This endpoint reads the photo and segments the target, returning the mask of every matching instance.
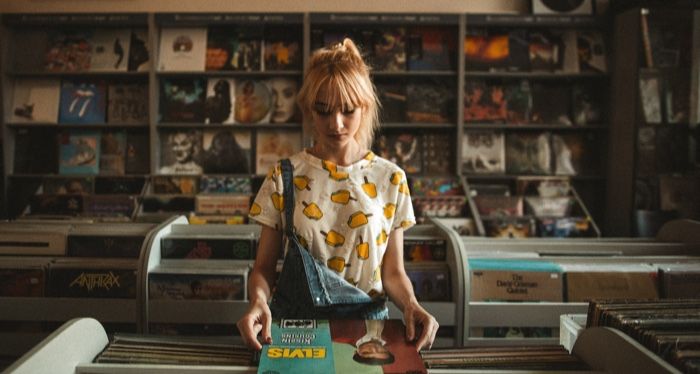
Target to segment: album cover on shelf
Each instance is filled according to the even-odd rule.
[[[528,217],[504,217],[494,217],[484,218],[483,221],[484,229],[487,237],[506,238],[525,238],[535,236],[535,224],[532,218]]]
[[[163,258],[174,259],[218,259],[241,260],[255,259],[256,241],[254,236],[251,232],[250,235],[243,234],[229,235],[220,237],[211,235],[199,237],[190,236],[184,237],[173,235],[164,237],[161,241],[161,254]]]
[[[506,169],[508,173],[515,174],[550,174],[551,170],[550,166],[551,154],[549,133],[545,132],[543,133],[511,133],[506,135]]]
[[[253,194],[251,177],[243,176],[222,176],[202,175],[199,180],[199,191],[202,193],[230,193]]]
[[[11,121],[18,122],[57,123],[58,119],[59,105],[61,90],[60,85],[60,81],[55,79],[17,79],[15,82]]]
[[[530,196],[525,196],[524,199],[527,213],[539,217],[562,218],[571,214],[576,202],[574,198],[566,196],[552,197]]]
[[[262,123],[269,122],[272,103],[272,94],[270,89],[264,81],[257,79],[241,79],[236,82],[235,93],[234,118],[234,123],[249,124]]]
[[[514,196],[494,195],[480,194],[472,197],[475,204],[480,215],[485,216],[523,216],[523,196]]]
[[[152,190],[154,194],[186,195],[194,195],[198,193],[198,177],[192,176],[152,176]]]
[[[475,28],[471,28],[467,30],[464,42],[465,64],[466,70],[471,71],[491,71],[508,70],[510,63],[510,44],[509,35],[506,30],[491,30]]]
[[[532,87],[532,102],[531,123],[554,125],[573,125],[570,117],[571,109],[571,93],[569,86],[560,84],[551,84],[535,83]]]
[[[432,123],[447,123],[453,121],[454,115],[454,92],[446,82],[434,81],[427,81],[425,82],[414,82],[407,84],[406,89],[407,100],[406,101],[407,111],[406,115],[409,122],[414,123],[419,123],[423,122]]]
[[[133,83],[113,83],[108,86],[107,115],[107,123],[112,124],[146,124],[149,118],[148,105],[149,105],[148,86],[145,84]]]
[[[297,36],[290,32],[289,28],[285,27],[271,27],[265,29],[265,37],[263,51],[263,56],[264,70],[270,71],[301,70],[302,66],[302,52],[300,42],[300,33]]]
[[[474,220],[470,218],[441,218],[440,221],[448,227],[457,232],[461,236],[478,236],[478,234]]]
[[[269,123],[281,123],[296,122],[300,121],[300,112],[297,106],[296,99],[299,88],[299,82],[295,79],[283,77],[273,77],[264,82],[268,87],[271,97],[271,102],[269,112]]]
[[[60,133],[59,166],[59,174],[98,174],[100,162],[101,135],[99,131],[93,130],[69,130]]]
[[[112,28],[101,28],[95,30],[90,40],[91,53],[90,66],[90,71],[127,71],[131,38],[131,29]]]
[[[700,196],[695,192],[700,190],[700,177],[692,175],[659,175],[660,210],[665,211],[674,211],[678,212],[680,218],[698,219],[700,214]]]
[[[160,141],[161,166],[159,170],[160,174],[202,174],[203,170],[199,160],[201,155],[202,143],[202,131],[198,129],[180,129],[182,130],[165,131],[161,132]]]
[[[470,80],[465,83],[464,110],[464,120],[467,122],[505,122],[507,118],[507,106],[505,90],[503,84],[494,82],[487,82],[480,80]]]
[[[422,167],[423,159],[422,143],[421,136],[417,134],[401,133],[390,133],[386,134],[381,134],[376,141],[376,149],[379,156],[397,164],[400,167],[408,174],[415,174],[423,171]]]
[[[572,187],[571,180],[567,177],[543,177],[521,176],[516,179],[516,194],[528,196],[553,197],[570,196]]]
[[[603,73],[607,72],[607,56],[605,42],[601,32],[592,30],[590,31],[579,30],[577,33],[577,45],[579,60],[579,68],[581,72],[588,72]]]
[[[584,217],[563,217],[559,218],[537,218],[537,228],[538,236],[543,237],[567,238],[574,237],[590,237],[591,235],[592,226],[590,220]]]
[[[206,83],[203,79],[180,78],[176,79],[168,79],[162,80],[161,86],[160,109],[160,118],[161,122],[186,122],[191,123],[204,122]]]
[[[645,122],[649,124],[656,124],[662,122],[662,83],[661,76],[652,72],[645,72],[641,71],[639,78],[639,88],[641,104]]]
[[[580,71],[579,63],[580,65],[577,32],[573,30],[566,30],[564,31],[551,31],[550,33],[554,39],[558,42],[560,64],[555,70],[555,72],[568,73],[579,73]]]
[[[571,175],[594,174],[600,172],[600,153],[596,151],[600,143],[594,133],[561,133],[559,134],[553,134],[551,139],[552,147],[552,154],[554,165],[554,174],[559,175]]]
[[[376,38],[373,44],[373,55],[374,69],[377,71],[406,71],[406,28],[399,26],[392,27],[388,26],[378,30],[375,33]]]
[[[464,195],[460,180],[454,177],[411,176],[409,180],[411,195],[414,196],[448,196]]]
[[[572,111],[573,122],[575,125],[582,126],[593,124],[598,124],[603,122],[604,94],[592,84],[578,83],[572,86],[572,94],[573,98]]]
[[[233,268],[224,270],[202,269],[205,273],[194,273],[201,270],[184,269],[175,272],[174,269],[160,268],[149,272],[149,300],[246,300],[246,281],[248,268]]]
[[[23,28],[21,35],[22,44],[33,47],[31,48],[14,48],[12,55],[7,61],[6,69],[9,71],[24,72],[38,72],[46,70],[46,54],[48,49],[49,41],[53,36],[46,29],[32,28]]]
[[[245,131],[219,130],[209,130],[207,129],[203,131],[203,146],[201,156],[201,163],[204,173],[211,174],[246,174],[250,173],[251,133]]]
[[[47,296],[52,297],[97,298],[121,298],[132,299],[136,297],[137,267],[135,260],[129,259],[57,259],[49,265],[49,278]]]
[[[72,177],[68,178],[47,178],[42,181],[42,193],[52,195],[66,195],[64,194],[74,195],[91,194],[95,192],[95,177],[80,177],[74,178]]]
[[[128,58],[128,71],[146,71],[149,69],[150,53],[148,46],[148,29],[132,29],[130,37],[130,48]]]
[[[420,301],[451,301],[451,293],[449,269],[446,263],[414,263],[406,267],[406,272],[415,292],[416,298]]]
[[[500,174],[504,173],[506,169],[505,144],[505,138],[503,133],[498,131],[488,131],[468,130],[464,132],[462,143],[462,160],[463,170],[468,173],[483,173]]]
[[[216,215],[206,214],[202,215],[194,213],[191,213],[187,216],[189,224],[196,224],[200,225],[209,224],[221,225],[219,224],[233,225],[237,225],[244,224],[248,223],[247,217],[240,215]]]
[[[126,132],[122,131],[102,131],[100,139],[100,159],[99,168],[100,174],[109,175],[125,175],[125,163],[127,143]]]
[[[444,28],[433,26],[415,26],[408,29],[407,34],[406,48],[407,62],[407,69],[414,71],[449,70],[454,69],[454,58],[453,54],[456,49],[456,42],[453,31]]]
[[[454,170],[453,163],[455,151],[452,134],[426,132],[423,136],[423,169],[426,174],[441,175],[451,174]]]
[[[441,261],[445,261],[447,256],[447,245],[444,239],[427,238],[407,237],[404,241],[404,262],[411,262]]]
[[[280,159],[287,158],[301,150],[302,138],[301,133],[297,131],[271,130],[267,131],[258,131],[256,135],[256,174],[263,175],[268,173],[271,169]]]
[[[529,81],[525,80],[521,80],[520,82],[507,85],[505,94],[507,123],[510,124],[526,124],[531,123],[533,104],[533,95]]]
[[[95,217],[105,220],[109,219],[117,221],[129,222],[136,209],[137,203],[137,197],[132,195],[98,195],[88,195],[83,198],[83,215],[89,217]]]
[[[29,213],[32,215],[43,215],[66,216],[76,216],[81,214],[84,212],[83,205],[85,195],[67,194],[52,195],[46,194],[41,194],[39,195],[31,195],[29,199]]]
[[[563,64],[563,55],[562,57],[563,44],[559,36],[544,30],[540,31],[532,31],[528,33],[529,48],[530,70],[535,71],[553,72],[557,70],[562,70]]]
[[[139,258],[144,241],[150,231],[154,228],[154,224],[128,224],[124,225],[112,225],[107,229],[94,225],[80,225],[75,227],[68,236],[67,247],[67,256],[76,257],[124,258]]]
[[[91,49],[90,39],[93,31],[84,29],[75,29],[73,30],[55,30],[49,34],[49,38],[46,52],[44,56],[44,70],[51,72],[68,72],[85,71],[90,69]]]
[[[206,70],[260,71],[261,71],[262,48],[263,36],[262,27],[213,27],[209,28],[206,40]]]
[[[236,215],[245,216],[248,214],[251,202],[251,195],[229,194],[213,194],[209,195],[199,194],[195,196],[195,213],[200,214],[225,215]]]
[[[101,81],[88,82],[68,81],[64,80],[61,85],[60,101],[59,108],[59,123],[78,124],[86,124],[105,123],[106,119],[106,98],[107,92],[105,83]]]
[[[48,135],[44,129],[37,129],[19,128],[15,134],[14,167],[14,173],[26,173],[49,174],[56,173],[58,169],[58,137],[54,135]]]
[[[466,197],[459,195],[444,195],[440,196],[413,196],[412,201],[414,208],[416,217],[419,223],[423,222],[427,216],[440,217],[461,217],[464,211],[466,204]]]
[[[145,177],[112,177],[96,178],[94,185],[94,192],[97,194],[117,194],[140,195],[145,184]]]
[[[189,28],[168,28],[161,28],[160,35],[160,42],[158,70],[163,71],[204,71],[205,67],[207,40],[207,28],[203,27]]]
[[[376,81],[376,85],[378,97],[382,105],[380,112],[380,121],[383,123],[401,123],[406,121],[407,103],[407,97],[405,84],[394,82],[390,82]]]
[[[137,132],[129,131],[127,134],[126,153],[125,160],[125,174],[148,174],[150,169],[150,156],[149,151],[150,147],[148,134],[144,132]]]

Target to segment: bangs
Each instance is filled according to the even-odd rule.
[[[310,107],[331,111],[337,109],[344,110],[362,107],[367,107],[368,103],[365,97],[371,97],[371,93],[365,93],[366,89],[363,80],[359,79],[351,74],[345,74],[337,69],[333,69],[330,73],[321,79],[317,80],[318,84],[311,88],[311,92],[310,98],[314,98],[314,102],[310,103]]]

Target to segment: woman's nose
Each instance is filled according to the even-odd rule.
[[[331,117],[331,129],[337,131],[338,131],[344,127],[343,120],[344,119],[342,113],[338,111],[332,116]]]

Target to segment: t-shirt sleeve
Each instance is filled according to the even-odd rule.
[[[416,220],[412,204],[412,201],[406,176],[404,170],[399,170],[400,180],[398,187],[398,193],[396,199],[396,210],[391,230],[399,228],[407,229],[416,224]]]
[[[282,229],[283,196],[282,181],[279,163],[269,171],[259,190],[257,195],[250,209],[249,218],[260,223],[278,230]]]

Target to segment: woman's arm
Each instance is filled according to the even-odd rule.
[[[432,347],[439,325],[434,317],[421,307],[416,298],[410,281],[405,271],[403,260],[403,229],[394,229],[389,237],[386,253],[384,255],[381,272],[384,289],[390,298],[403,313],[406,326],[406,334],[409,341],[416,339],[415,333],[417,325],[423,328],[416,342],[416,350]]]
[[[249,308],[245,315],[237,322],[237,326],[243,340],[250,348],[258,350],[262,349],[262,345],[257,341],[257,336],[262,330],[262,342],[271,343],[271,314],[268,303],[276,278],[276,264],[281,255],[283,233],[263,224],[255,262],[248,281]]]

